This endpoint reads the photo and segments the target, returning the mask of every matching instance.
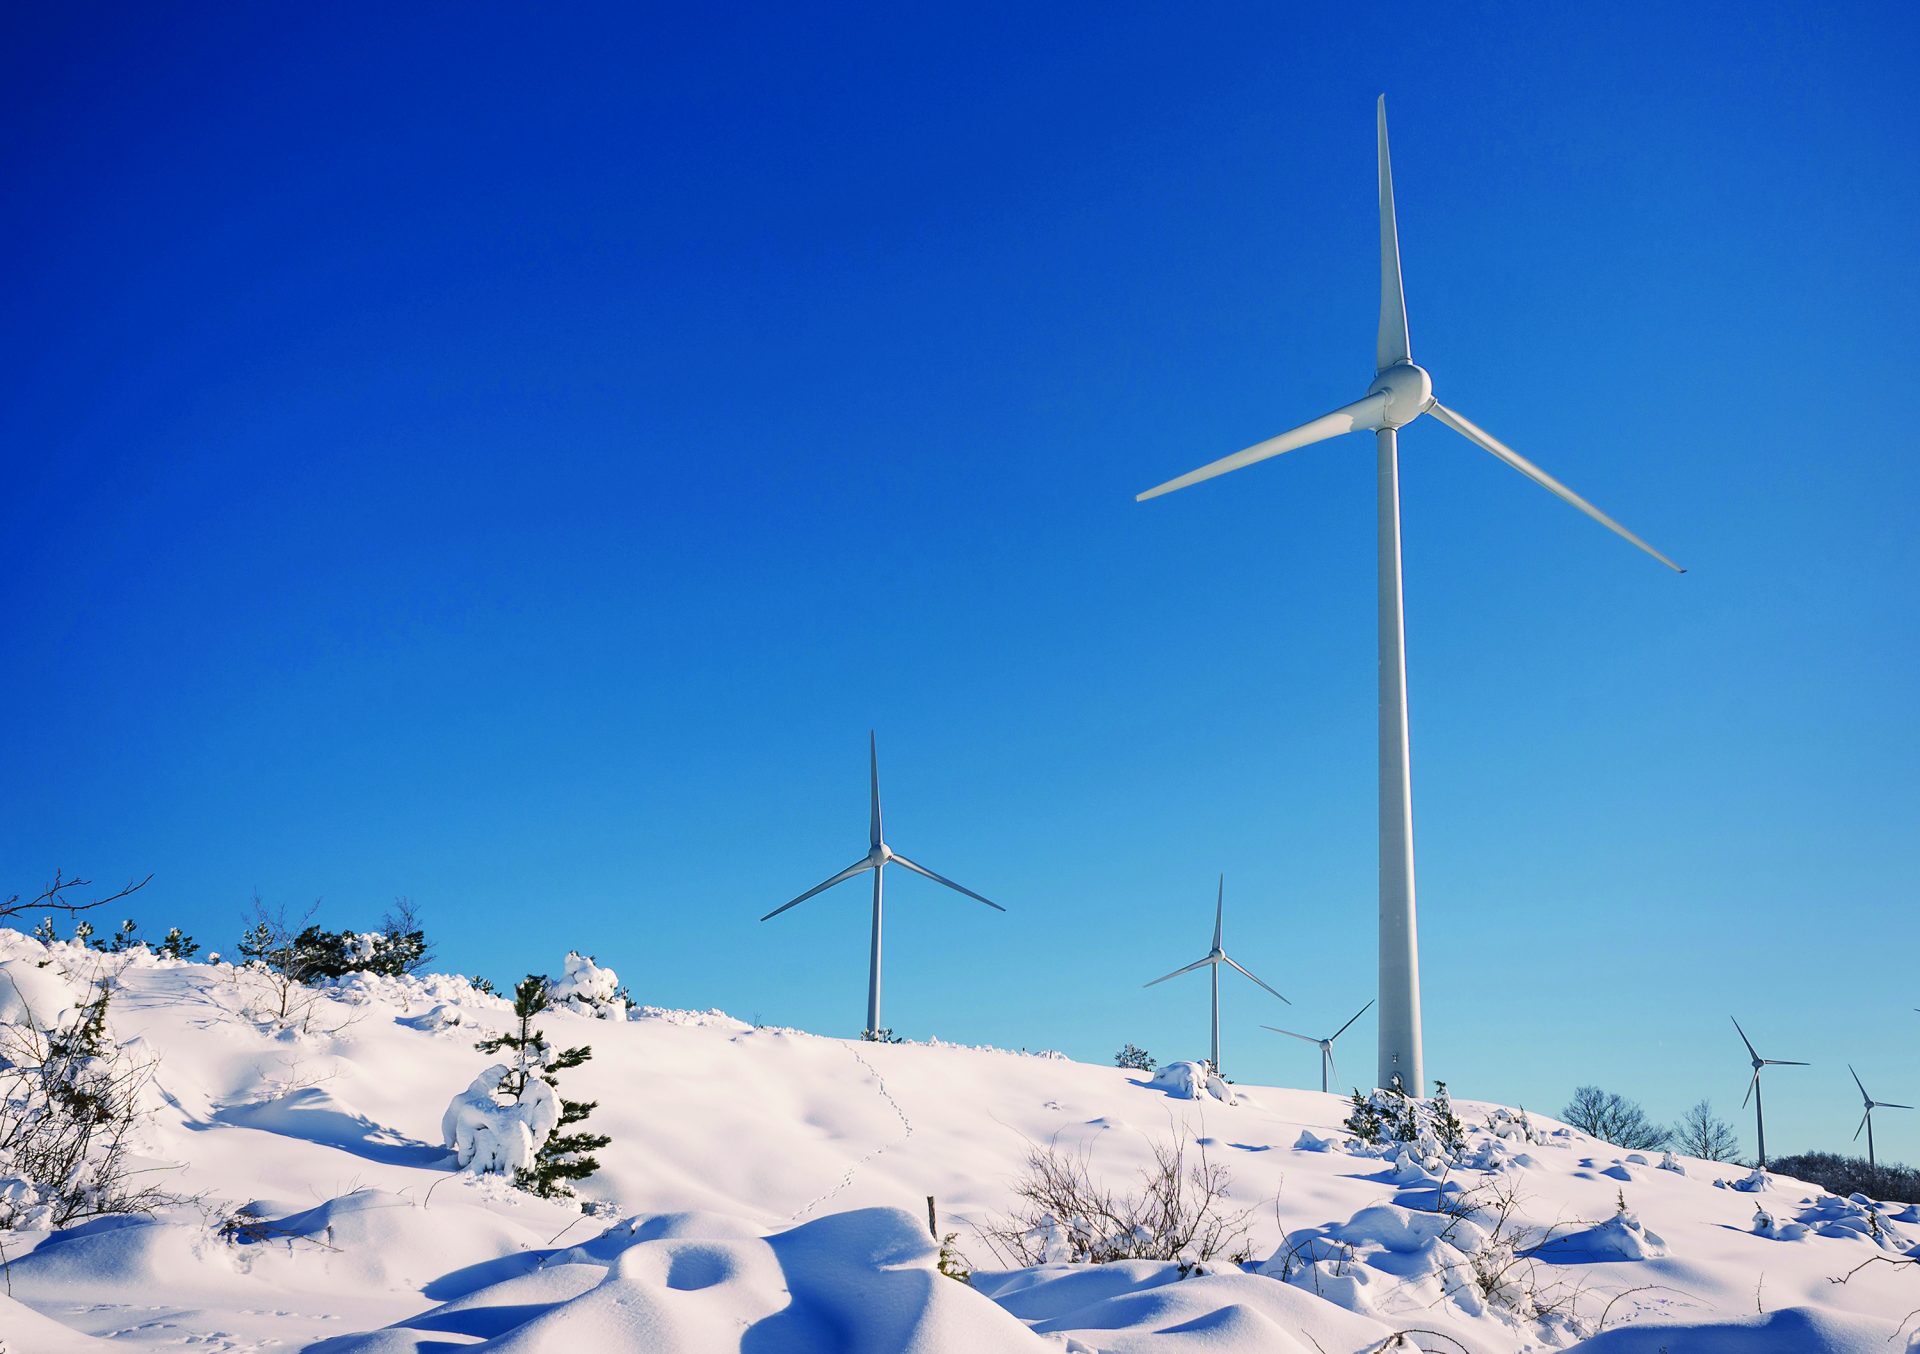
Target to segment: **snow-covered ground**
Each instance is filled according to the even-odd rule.
[[[224,965],[91,955],[0,930],[0,964],[32,1002],[55,1002],[62,969],[118,968],[111,1029],[158,1062],[143,1153],[182,1202],[151,1218],[104,1218],[59,1231],[1,1230],[0,1334],[7,1354],[176,1349],[432,1354],[468,1348],[601,1354],[617,1351],[1268,1351],[1333,1354],[1393,1347],[1484,1352],[1574,1347],[1610,1354],[1712,1350],[1897,1351],[1920,1348],[1905,1315],[1920,1305],[1920,1266],[1861,1262],[1902,1259],[1920,1232],[1920,1209],[1867,1207],[1779,1177],[1752,1191],[1743,1168],[1629,1154],[1534,1117],[1532,1140],[1489,1104],[1455,1101],[1468,1141],[1456,1165],[1366,1152],[1341,1129],[1348,1104],[1318,1092],[1234,1084],[1231,1104],[1184,1081],[1049,1057],[951,1046],[873,1045],[754,1026],[718,1013],[648,1011],[624,1022],[558,1009],[539,1019],[555,1045],[591,1044],[593,1059],[564,1075],[563,1094],[600,1102],[588,1127],[613,1136],[583,1194],[602,1205],[592,1214],[453,1169],[442,1114],[491,1061],[473,1043],[509,1026],[508,1004],[454,979],[353,978],[298,1013],[300,1029],[277,1028],[259,979]],[[1248,1209],[1251,1263],[1189,1274],[1159,1261],[1001,1269],[973,1228],[1005,1214],[1028,1153],[1037,1143],[1084,1155],[1095,1175],[1127,1187],[1181,1128],[1229,1171],[1232,1205]],[[974,1272],[971,1286],[939,1274],[924,1202],[930,1194]]]

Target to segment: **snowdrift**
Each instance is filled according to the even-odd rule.
[[[479,1106],[447,1114],[493,1060],[473,1043],[508,1026],[508,1005],[456,978],[353,978],[280,1018],[264,1010],[252,978],[226,965],[92,954],[0,930],[0,1013],[74,1007],[103,972],[116,982],[111,1028],[157,1061],[142,1161],[188,1200],[148,1218],[104,1217],[52,1232],[7,1231],[0,1334],[6,1354],[195,1348],[401,1354],[453,1351],[1037,1351],[1126,1354],[1189,1350],[1359,1354],[1416,1330],[1414,1348],[1474,1351],[1902,1351],[1920,1348],[1906,1315],[1920,1305],[1920,1212],[1691,1158],[1663,1167],[1547,1122],[1457,1100],[1466,1145],[1449,1156],[1429,1141],[1367,1147],[1343,1129],[1348,1104],[1319,1092],[1207,1083],[1191,1070],[1162,1077],[982,1048],[866,1044],[753,1026],[716,1012],[607,1011],[614,976],[577,956],[568,967],[577,1003],[540,1019],[556,1045],[592,1044],[593,1060],[566,1073],[565,1094],[600,1102],[590,1126],[613,1137],[579,1203],[542,1200],[456,1166],[501,1127]],[[1180,1132],[1230,1172],[1229,1205],[1246,1213],[1243,1259],[1008,1267],[975,1229],[1006,1216],[1031,1151],[1068,1153],[1117,1189],[1135,1187],[1158,1145]],[[925,1210],[936,1204],[970,1284],[943,1275]]]

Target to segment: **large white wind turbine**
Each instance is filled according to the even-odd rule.
[[[1316,1039],[1291,1031],[1268,1025],[1262,1027],[1315,1045],[1319,1048],[1321,1055],[1322,1091],[1328,1093],[1330,1076],[1335,1074],[1333,1050],[1334,1041],[1375,1004],[1372,999],[1333,1034],[1323,1039]]]
[[[1203,958],[1143,985],[1149,987],[1203,967],[1209,968],[1211,980],[1210,1065],[1217,1075],[1220,1069],[1219,967],[1223,964],[1230,966],[1288,1005],[1289,1000],[1225,953],[1223,947],[1224,874],[1220,878],[1216,907],[1216,921],[1211,949]]]
[[[763,922],[850,878],[869,870],[874,873],[872,909],[869,988],[865,1034],[871,1036],[880,1030],[883,882],[884,867],[897,864],[1001,912],[1006,910],[1000,905],[946,878],[892,850],[883,840],[881,807],[877,768],[877,745],[874,735],[870,730],[870,852],[862,859],[761,918]]]
[[[1810,1066],[1802,1061],[1764,1059],[1759,1056],[1736,1019],[1730,1016],[1750,1056],[1753,1071],[1746,1096],[1742,1102],[1743,1108],[1751,1099],[1756,1111],[1756,1124],[1759,1167],[1764,1170],[1767,1164],[1765,1148],[1763,1107],[1761,1093],[1761,1071],[1765,1066],[1774,1065]]]
[[[1379,929],[1379,1084],[1419,1093],[1424,1085],[1415,904],[1397,451],[1397,430],[1426,413],[1676,571],[1680,566],[1579,495],[1457,412],[1436,402],[1430,375],[1411,360],[1398,246],[1383,95],[1377,109],[1381,285],[1375,380],[1360,400],[1139,494],[1146,500],[1343,433],[1364,430],[1376,435],[1377,470],[1380,840]]]
[[[1854,1069],[1849,1064],[1849,1070],[1863,1098],[1864,1106],[1863,1120],[1857,1128],[1853,1140],[1857,1143],[1862,1129],[1866,1131],[1869,1154],[1869,1167],[1877,1167],[1871,1117],[1873,1110],[1877,1108],[1893,1108],[1912,1109],[1912,1106],[1896,1104],[1892,1102],[1875,1102],[1866,1091]]]

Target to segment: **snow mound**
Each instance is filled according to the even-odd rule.
[[[51,965],[43,967],[28,958],[10,958],[0,961],[0,1025],[22,1025],[30,1023],[42,1029],[55,1028],[65,1023],[66,1016],[85,1000],[76,988]]]
[[[1230,1106],[1238,1103],[1233,1089],[1204,1062],[1190,1061],[1179,1061],[1166,1064],[1153,1073],[1147,1084],[1167,1092],[1170,1097],[1181,1099],[1197,1099],[1208,1096]]]
[[[1614,1328],[1572,1347],[1568,1354],[1740,1354],[1779,1351],[1784,1354],[1882,1354],[1899,1347],[1888,1344],[1887,1324],[1823,1309],[1794,1307],[1736,1320],[1698,1324],[1642,1323]]]
[[[934,1267],[936,1253],[921,1222],[903,1211],[875,1208],[834,1215],[764,1238],[744,1237],[724,1219],[705,1236],[697,1220],[683,1215],[668,1236],[621,1224],[596,1240],[377,1331],[326,1340],[310,1347],[309,1354],[433,1354],[478,1341],[501,1354],[564,1350],[593,1351],[644,1350],[651,1354],[713,1354],[727,1350],[832,1350],[855,1354],[932,1354],[936,1351],[1030,1354],[1060,1353],[978,1292],[940,1275]]]

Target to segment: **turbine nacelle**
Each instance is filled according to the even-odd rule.
[[[1434,405],[1433,385],[1429,372],[1410,361],[1399,361],[1380,371],[1366,393],[1368,397],[1385,394],[1386,404],[1378,416],[1377,427],[1395,429],[1410,424]]]

